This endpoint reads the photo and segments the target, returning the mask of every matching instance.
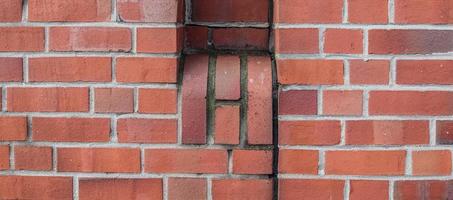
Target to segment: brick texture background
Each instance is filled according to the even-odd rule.
[[[323,200],[453,200],[452,145],[453,141],[453,0],[115,0],[0,0],[0,199],[81,199],[247,200],[296,199]]]

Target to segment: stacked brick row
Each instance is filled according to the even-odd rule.
[[[453,36],[451,9],[452,1],[421,1],[399,0],[366,1],[360,0],[306,0],[302,1],[276,0],[274,4],[274,22],[276,63],[280,87],[279,96],[279,199],[297,199],[302,196],[307,199],[450,199],[452,184],[452,150],[453,82],[453,62],[452,58]]]

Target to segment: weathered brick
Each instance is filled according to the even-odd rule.
[[[265,1],[256,2],[255,0],[231,0],[227,1],[221,0],[192,0],[192,20],[196,22],[268,22],[268,18],[269,2]]]
[[[10,149],[8,145],[0,145],[0,170],[8,170],[10,167]]]
[[[348,18],[349,22],[353,23],[366,24],[386,24],[388,21],[388,1],[382,0],[348,0]]]
[[[21,21],[22,17],[22,8],[23,0],[4,0],[0,1],[0,22],[17,22]]]
[[[214,139],[216,144],[239,144],[240,120],[240,107],[233,105],[225,105],[223,106],[217,106],[215,112],[215,120],[214,135]]]
[[[444,121],[437,121],[437,127],[436,125],[437,135],[437,143],[440,144],[453,144],[453,121],[446,120]]]
[[[453,85],[453,60],[397,60],[396,82],[399,84],[436,84]]]
[[[306,54],[315,54],[319,52],[319,31],[318,29],[284,28],[280,28],[275,30],[275,52],[281,54],[289,54],[293,53]]]
[[[360,60],[350,60],[350,83],[353,84],[389,84],[389,77],[390,65],[389,61],[383,60],[370,60],[366,61]]]
[[[130,22],[168,22],[166,23],[174,22],[178,22],[182,21],[184,10],[183,4],[185,0],[118,0],[117,3],[118,10],[118,14],[119,18],[123,21]]]
[[[141,88],[139,89],[138,104],[138,112],[143,113],[149,113],[170,114],[175,114],[177,111],[177,91],[174,89],[153,89]]]
[[[18,81],[18,82],[23,80],[23,59],[21,58],[0,58],[0,82],[9,82]]]
[[[444,176],[452,174],[452,164],[451,151],[447,150],[434,150],[432,151],[416,151],[412,152],[412,170],[413,175],[437,176],[444,175]]]
[[[16,51],[19,52],[34,52],[43,51],[45,46],[45,37],[44,28],[40,27],[0,27],[0,52]]]
[[[248,144],[272,144],[272,94],[272,75],[271,62],[269,57],[256,57],[248,56],[248,79],[247,83],[248,93],[247,124],[247,128]]]
[[[272,174],[272,170],[273,154],[271,150],[233,150],[233,173],[238,174]]]
[[[287,90],[289,91],[279,90],[279,108],[278,110],[280,115],[317,115],[317,90]]]
[[[119,57],[116,61],[116,79],[118,82],[133,83],[176,83],[177,79],[178,60],[175,58],[153,58],[149,57],[145,58],[135,57]]]
[[[363,51],[363,35],[362,30],[352,29],[327,29],[325,33],[325,41],[324,52],[328,53],[347,54],[361,54]]]
[[[126,52],[131,50],[131,45],[132,38],[130,29],[126,28],[110,27],[51,27],[49,35],[49,47],[51,51],[101,51]]]
[[[365,199],[370,200],[388,200],[389,196],[389,182],[387,181],[363,180],[352,180],[350,183],[350,200],[361,200]]]
[[[453,5],[453,1],[448,0],[426,1],[420,0],[399,0],[395,2],[395,22],[402,24],[453,24],[453,17],[451,9]]]
[[[133,105],[134,107],[134,93],[132,88],[95,88],[95,112],[104,113],[132,113],[134,110]]]
[[[231,49],[238,50],[236,49],[249,50],[268,50],[268,29],[250,28],[217,28],[212,31],[212,42],[216,49]]]
[[[362,108],[363,100],[362,91],[337,91],[329,90],[323,92],[323,115],[354,115],[358,116],[362,114]]]
[[[212,181],[212,193],[213,199],[220,200],[248,199],[271,200],[273,195],[272,184],[272,180],[266,179],[216,179]]]
[[[0,141],[18,141],[25,140],[27,136],[27,119],[24,117],[15,117],[3,116],[1,117],[0,118]]]
[[[14,154],[15,170],[33,170],[48,171],[52,169],[52,147],[45,147],[25,146],[14,146]]]
[[[137,52],[152,53],[175,53],[179,52],[182,48],[183,44],[183,32],[182,28],[137,28]]]
[[[73,182],[71,177],[56,177],[34,176],[0,176],[0,199],[37,199],[60,200],[69,200],[73,198]]]
[[[399,181],[395,182],[394,199],[403,200],[426,199],[451,199],[453,196],[451,192],[453,189],[453,181],[429,180],[415,180],[413,181]]]
[[[327,180],[305,179],[279,179],[279,199],[284,200],[290,200],[297,199],[303,197],[306,199],[321,200],[325,199],[334,200],[344,200],[343,194],[344,188],[344,181],[338,180],[333,180],[325,179]]]
[[[298,150],[281,149],[279,152],[279,160],[278,165],[279,173],[286,174],[284,173],[291,174],[318,174],[318,164],[319,152],[315,150]]]
[[[325,0],[321,1],[317,0],[301,0],[297,1],[293,0],[274,0],[274,21],[277,23],[335,23],[341,23],[342,19],[343,0]]]
[[[112,6],[110,0],[89,0],[85,1],[63,0],[28,0],[28,18],[30,21],[51,22],[66,22],[71,21],[86,22],[107,21],[111,21],[111,10]]]
[[[207,182],[205,179],[199,178],[170,178],[168,181],[168,199],[171,200],[184,200],[188,199],[205,200],[207,199]]]
[[[241,77],[240,70],[240,58],[236,56],[222,56],[217,56],[216,63],[215,88],[215,95],[216,99],[225,100],[239,100],[241,93],[240,81]]]

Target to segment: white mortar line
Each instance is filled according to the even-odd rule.
[[[300,150],[313,150],[336,151],[353,151],[351,152],[358,151],[404,151],[411,150],[415,151],[438,150],[453,150],[453,145],[441,145],[437,146],[421,145],[360,145],[341,145],[321,146],[299,145],[279,145],[279,148],[283,149]]]
[[[2,105],[1,112],[6,112],[7,110],[7,87],[6,89],[5,85],[2,84],[1,90],[2,94],[1,99],[2,104],[0,105]]]
[[[368,117],[369,115],[369,90],[363,90],[363,98],[362,103],[363,115],[364,117]]]
[[[453,91],[453,87],[447,87],[440,85],[431,85],[425,84],[427,85],[351,85],[347,86],[343,85],[283,85],[282,87],[283,91],[294,90],[344,90],[348,91],[355,90],[363,90],[384,91],[421,91],[419,92],[426,91],[449,91],[449,92]]]
[[[134,111],[132,112],[137,113],[138,113],[139,109],[139,90],[138,88],[134,88],[133,91],[134,101],[133,108],[134,106]]]
[[[20,24],[27,23],[28,21],[28,16],[29,4],[28,0],[23,0],[22,3],[22,18],[21,22],[18,22],[18,24]]]
[[[394,191],[395,181],[391,180],[389,182],[389,200],[393,200],[394,198]]]
[[[379,29],[392,30],[390,29],[413,30],[453,30],[453,27],[450,25],[445,25],[423,24],[397,24],[399,25],[391,24],[336,24],[311,24],[307,23],[303,24],[276,23],[274,25],[276,29],[299,28],[326,28],[349,29]]]
[[[374,60],[389,60],[393,58],[397,58],[400,60],[452,60],[453,53],[452,52],[448,53],[444,53],[422,54],[372,54],[367,55],[361,54],[276,54],[276,58],[281,60],[300,59],[317,59],[332,60],[351,59]]]
[[[207,178],[207,200],[211,200],[213,199],[212,192],[212,180],[211,178]]]
[[[118,0],[111,0],[111,10],[112,8],[111,16],[111,20],[112,22],[116,22],[118,18],[117,2],[116,1]]]
[[[111,21],[109,22],[10,22],[0,23],[0,27],[25,27],[23,26],[30,27],[103,27],[124,28],[175,28],[184,27],[179,23],[168,23],[146,22],[119,22]]]
[[[390,81],[389,85],[392,86],[396,85],[396,81],[397,77],[396,73],[397,69],[396,70],[397,66],[397,60],[395,58],[391,58],[390,63],[390,77],[389,81]]]
[[[365,57],[369,55],[369,30],[367,29],[363,29],[362,34],[363,32],[363,54]]]
[[[77,175],[73,177],[73,200],[78,200],[79,198],[79,179]]]
[[[343,65],[344,69],[343,67],[344,75],[343,73],[344,84],[345,86],[349,86],[350,84],[350,64],[349,60],[345,59],[343,61]]]
[[[395,0],[389,0],[388,3],[388,18],[389,24],[394,24],[395,22]]]
[[[349,16],[349,4],[348,0],[343,0],[343,8],[342,13],[343,11],[342,16],[342,23],[345,24],[350,23],[348,22],[349,18],[348,20]]]
[[[132,39],[131,44],[132,44],[131,49],[131,53],[133,54],[137,54],[137,28],[136,29],[135,27],[131,29],[131,41]]]
[[[341,127],[340,140],[340,144],[338,145],[345,145],[346,143],[346,122],[345,120],[341,120],[340,123]]]
[[[410,176],[414,175],[413,174],[412,171],[412,151],[413,150],[409,149],[406,151],[405,168],[405,175]]]
[[[348,178],[346,181],[345,179],[344,188],[344,200],[349,200],[350,196],[350,181]]]
[[[166,176],[164,176],[162,181],[163,183],[163,198],[164,200],[168,200],[168,192],[169,188],[168,183],[168,177]]]
[[[123,57],[135,57],[142,58],[140,57],[151,58],[178,58],[180,54],[170,53],[140,53],[122,52],[118,52],[96,51],[90,51],[76,52],[72,51],[64,52],[63,51],[59,52],[17,52],[12,51],[10,52],[0,52],[0,57],[20,57],[27,56],[31,58],[48,57],[74,57],[78,56],[85,57],[110,57],[114,56]]]
[[[319,116],[323,114],[323,92],[322,88],[316,88],[317,92],[317,100],[318,104],[317,105],[317,116]]]
[[[319,33],[318,37],[319,41],[318,40],[319,46],[319,54],[322,58],[325,57],[324,49],[325,41],[325,36],[326,28],[319,28]]]
[[[43,30],[45,30],[44,34],[45,38],[44,41],[45,39],[44,43],[45,41],[45,48],[44,52],[49,52],[50,50],[49,51],[50,46],[49,48],[50,37],[49,36],[50,32],[49,28],[50,29],[49,27],[45,27],[45,29]]]
[[[23,85],[24,83],[28,83],[29,81],[29,57],[26,55],[24,55],[23,58],[23,83],[18,83],[19,85]],[[4,83],[7,84],[9,83]]]
[[[308,179],[329,180],[352,180],[350,179],[357,180],[371,180],[375,181],[379,180],[388,181],[396,181],[411,180],[415,181],[416,180],[441,180],[445,181],[453,179],[453,176],[373,176],[351,175],[325,175],[321,176],[317,175],[292,174],[291,174],[279,174],[279,179]]]
[[[320,176],[324,176],[325,174],[325,151],[323,150],[318,150],[319,155],[318,160],[318,173]]]
[[[10,170],[15,170],[15,153],[14,142],[11,142],[9,145],[9,156],[10,156],[9,158]]]

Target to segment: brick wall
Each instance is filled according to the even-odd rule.
[[[453,142],[453,1],[390,0],[68,0],[1,0],[0,5],[0,199],[163,199],[167,200],[306,199],[447,200],[453,198],[452,146]]]

